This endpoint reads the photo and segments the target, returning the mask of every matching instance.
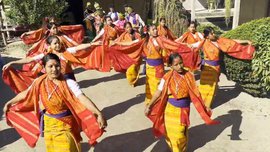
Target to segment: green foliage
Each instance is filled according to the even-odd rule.
[[[225,22],[227,26],[228,26],[230,22],[231,10],[231,0],[225,0]]]
[[[207,27],[212,27],[214,30],[216,35],[219,36],[225,32],[222,30],[217,26],[213,24],[201,24],[197,27],[197,31],[203,33],[204,29]]]
[[[251,40],[256,47],[256,50],[254,58],[252,61],[245,61],[236,59],[227,55],[224,56],[224,60],[226,67],[226,74],[229,79],[237,82],[242,86],[244,90],[254,96],[263,97],[269,94],[270,88],[270,58],[270,18],[265,18],[261,19],[255,20],[244,24],[240,26],[235,29],[228,32],[221,36],[223,36],[232,39]]]
[[[6,14],[12,23],[23,25],[40,26],[44,17],[51,16],[60,17],[60,16],[67,7],[68,5],[66,1],[64,0],[13,0],[6,0],[5,3],[10,6],[10,9],[6,11],[8,12]]]
[[[154,10],[155,22],[158,23],[159,18],[164,17],[166,19],[168,26],[176,36],[179,36],[183,34],[186,30],[186,26],[187,16],[186,16],[184,11],[183,10],[182,3],[178,0],[154,0]]]

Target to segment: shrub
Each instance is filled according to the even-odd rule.
[[[31,27],[35,28],[39,26],[42,22],[43,21],[41,20],[47,16],[51,16],[60,17],[60,16],[68,6],[67,2],[64,0],[42,0],[38,1],[34,0],[6,0],[5,3],[10,6],[10,8],[6,13],[7,16],[13,24],[27,25],[31,25]]]
[[[214,30],[216,35],[219,36],[225,32],[222,30],[217,26],[213,24],[201,24],[197,27],[197,31],[203,33],[203,30],[207,27],[212,27]]]
[[[245,61],[236,59],[227,55],[224,56],[224,60],[226,67],[226,74],[229,79],[238,82],[243,88],[247,92],[254,96],[263,97],[269,94],[270,88],[270,29],[270,18],[261,18],[263,19],[254,20],[250,22],[244,24],[222,35],[222,36],[233,39],[251,40],[255,46],[256,50],[254,58],[252,61]]]

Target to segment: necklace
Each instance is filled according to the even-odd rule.
[[[49,101],[52,95],[56,90],[58,88],[58,84],[57,86],[56,84],[52,92],[51,93],[49,92],[48,83],[49,80],[47,79],[46,87],[46,91],[48,95],[48,98],[47,98]]]
[[[179,90],[179,86],[180,82],[176,80],[176,74],[173,74],[173,79],[176,85],[176,92],[178,93]],[[177,73],[180,77],[184,77],[182,75]]]

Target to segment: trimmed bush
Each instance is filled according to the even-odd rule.
[[[207,27],[212,27],[214,30],[216,35],[219,36],[225,32],[222,30],[217,26],[213,24],[201,24],[197,27],[197,31],[203,33],[203,30]]]
[[[224,56],[224,60],[226,67],[226,74],[229,79],[238,82],[243,88],[246,92],[254,96],[259,97],[265,97],[268,93],[269,95],[270,87],[270,32],[270,17],[264,18],[252,21],[244,24],[222,35],[222,36],[227,38],[234,39],[251,40],[255,46],[256,50],[254,58],[252,61],[248,61],[240,60],[234,58],[227,55]]]

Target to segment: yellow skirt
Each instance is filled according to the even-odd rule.
[[[81,150],[80,143],[77,143],[76,139],[75,138],[71,131],[73,131],[72,130],[71,126],[55,118],[52,118],[46,115],[44,115],[44,136],[46,148],[46,152],[80,152]],[[71,117],[73,116],[69,116],[67,117]]]
[[[217,85],[219,78],[219,73],[214,67],[205,65],[201,73],[200,81],[199,90],[201,94],[201,95],[206,107],[210,108],[212,104],[215,94],[217,86]]]
[[[166,141],[170,148],[172,152],[186,152],[187,150],[187,143],[188,139],[187,135],[188,133],[188,127],[181,125],[180,115],[181,113],[181,109],[172,105],[168,102],[165,109],[165,113],[164,117],[166,132]]]
[[[145,104],[149,104],[150,101],[153,95],[157,89],[158,86],[160,82],[161,78],[157,78],[156,75],[156,70],[154,66],[149,66],[151,65],[146,64],[146,88],[145,92],[146,90],[146,95]]]
[[[134,86],[137,81],[139,77],[139,75],[140,65],[136,65],[134,64],[132,65],[127,69],[126,74],[127,79],[130,85]]]

